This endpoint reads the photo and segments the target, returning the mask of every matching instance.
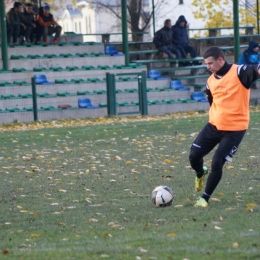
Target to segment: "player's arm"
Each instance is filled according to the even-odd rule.
[[[210,107],[213,101],[213,97],[211,92],[207,84],[206,85],[206,92],[205,90],[207,98],[210,105]]]
[[[252,83],[260,77],[260,64],[255,64],[257,65],[240,65],[238,68],[238,76],[242,84],[248,89],[249,89]]]

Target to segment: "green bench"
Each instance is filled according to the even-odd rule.
[[[132,60],[131,62],[139,64],[143,64],[147,65],[148,69],[150,69],[151,65],[155,63],[165,63],[176,64],[183,62],[199,62],[204,61],[203,57],[196,57],[196,58],[178,59],[160,59],[142,60]]]
[[[232,46],[220,46],[220,50],[221,48],[224,53],[228,51],[234,51],[234,48],[236,47]],[[244,49],[248,48],[248,45],[240,45],[240,49]]]

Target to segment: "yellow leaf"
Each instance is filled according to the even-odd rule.
[[[226,168],[229,169],[233,169],[235,167],[231,165],[227,165]]]
[[[68,191],[61,189],[60,189],[59,192],[63,192],[64,193]]]
[[[37,238],[42,237],[40,236],[42,235],[33,233],[29,236],[32,238]]]
[[[226,210],[234,210],[234,208],[230,207],[231,208],[226,208]]]
[[[23,207],[18,205],[17,208],[20,209]]]
[[[108,233],[107,233],[103,235],[104,237],[105,238],[112,237],[112,235]]]
[[[258,205],[254,203],[250,203],[245,205],[248,207],[256,207]]]
[[[186,139],[183,137],[179,139],[182,141]]]
[[[90,218],[89,221],[92,222],[98,222],[98,220],[94,218]]]
[[[165,159],[164,161],[165,163],[169,163],[173,161],[169,159]]]
[[[232,244],[233,248],[238,248],[238,244],[239,243],[235,242]]]
[[[220,202],[222,200],[215,198],[211,198],[212,201]]]
[[[131,160],[127,160],[126,163],[126,164],[130,164],[131,162]]]
[[[177,235],[174,233],[170,233],[166,235],[169,237],[175,237]]]
[[[20,210],[21,213],[28,213],[30,211],[26,210]]]
[[[85,172],[87,175],[89,173],[89,169],[86,169]]]
[[[217,226],[213,227],[217,230],[221,230],[222,228]]]

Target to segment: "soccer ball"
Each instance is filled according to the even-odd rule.
[[[173,192],[169,187],[161,185],[155,188],[152,193],[152,201],[155,206],[160,207],[164,207],[169,206],[172,204],[173,198]]]

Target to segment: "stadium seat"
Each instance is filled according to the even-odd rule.
[[[6,99],[11,99],[16,97],[12,94],[3,94],[2,93],[1,98]]]
[[[130,77],[119,77],[119,81],[129,81],[133,79]]]
[[[88,77],[87,82],[101,82],[104,81],[98,78],[89,78]]]
[[[37,54],[31,54],[27,55],[27,58],[32,59],[36,59],[41,58],[41,56]]]
[[[25,57],[21,55],[11,55],[11,59],[16,59],[14,60],[19,59],[23,59]]]
[[[49,69],[49,70],[57,72],[59,72],[63,70],[63,68],[59,66],[51,66]]]
[[[79,70],[79,67],[75,66],[66,66],[66,69],[70,71]]]
[[[41,108],[39,109],[44,110],[54,110],[56,109],[52,106],[41,106]]]
[[[89,65],[86,65],[82,66],[82,69],[89,70],[94,70],[95,69],[94,66]]]
[[[75,46],[79,46],[83,44],[80,42],[71,42],[69,43]]]
[[[22,68],[13,68],[12,71],[16,73],[18,72],[22,72],[26,71],[26,69],[21,67]]]
[[[58,95],[56,96],[66,97],[64,96],[68,96],[72,95],[68,92],[64,91],[65,92],[59,92],[55,93]]]
[[[77,91],[77,95],[86,95],[91,93],[88,91]]]
[[[78,83],[76,84],[80,83],[84,83],[85,81],[83,79],[79,78],[73,78],[72,80],[71,78],[71,83],[75,84]]]
[[[59,57],[57,55],[53,54],[44,54],[44,57],[47,58],[54,58]]]
[[[12,82],[14,83],[12,84],[22,86],[29,85],[31,84],[25,81],[16,80]]]
[[[78,101],[78,107],[83,108],[99,108],[99,106],[93,106],[90,99],[88,98],[79,98]]]
[[[176,103],[173,99],[163,99],[162,102],[169,104]]]
[[[185,88],[182,84],[180,80],[172,80],[170,83],[170,88],[174,90],[187,91],[191,89],[189,88]]]
[[[128,102],[116,102],[116,105],[119,106],[125,106],[129,105]]]
[[[70,82],[68,80],[64,79],[55,79],[55,84],[67,84]]]
[[[86,57],[90,55],[87,53],[76,53],[76,56],[81,57]]]
[[[106,94],[106,91],[104,90],[95,90],[94,89],[93,94]]]
[[[105,49],[105,54],[113,56],[123,56],[125,55],[121,52],[118,52],[116,46],[106,46]]]
[[[62,53],[58,56],[65,58],[72,57],[73,55],[69,53]]]
[[[134,88],[129,88],[125,89],[125,92],[131,93],[135,93],[139,91],[138,90]]]
[[[25,107],[24,106],[23,111],[33,111],[33,107]]]
[[[197,102],[199,101],[192,100],[188,98],[180,98],[177,100],[183,103],[192,103]]]
[[[156,104],[160,104],[161,102],[158,100],[147,100],[148,105]]]
[[[47,85],[51,85],[56,83],[54,82],[49,82],[47,79],[46,75],[44,74],[36,74],[34,76],[35,82],[36,84]]]
[[[107,103],[99,103],[99,107],[107,107]]]
[[[50,95],[50,94],[46,92],[41,92],[43,93],[38,93],[36,94],[38,98],[39,97],[49,97]]]
[[[105,56],[107,55],[101,52],[92,52],[91,55],[94,56],[98,57],[101,56]]]
[[[66,109],[71,108],[71,105],[67,104],[61,104],[57,106],[59,107],[57,108]]]
[[[148,76],[150,78],[152,78],[156,80],[167,80],[168,78],[161,77],[161,75],[159,71],[157,70],[152,70],[154,69],[150,70],[149,69]]]
[[[131,104],[135,105],[139,105],[139,101],[132,101]]]
[[[6,86],[11,85],[13,84],[7,81],[0,81],[0,86]]]
[[[37,72],[46,71],[47,69],[43,67],[33,67],[33,71]]]
[[[118,93],[123,93],[123,91],[119,89],[116,89],[115,92]]]
[[[12,107],[4,109],[8,112],[17,112],[21,110],[17,107]]]
[[[19,94],[18,97],[23,98],[32,98],[32,94],[28,93],[22,93],[24,94]]]
[[[200,102],[208,102],[207,97],[206,99],[203,92],[193,92],[191,97],[192,97],[193,100],[196,100]]]
[[[111,69],[108,65],[98,65],[97,68],[100,69],[104,70]]]

